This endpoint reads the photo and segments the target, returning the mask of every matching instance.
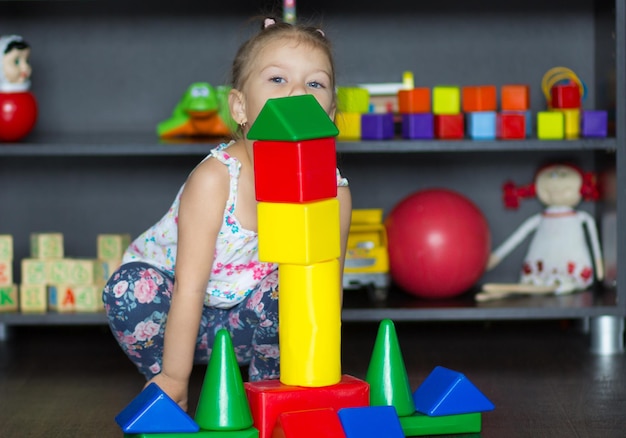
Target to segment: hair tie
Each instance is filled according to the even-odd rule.
[[[318,29],[315,30],[320,33],[324,38],[325,36],[325,35],[324,31],[318,28]]]
[[[271,18],[267,17],[269,18],[265,18],[263,25],[263,29],[266,29],[271,26],[276,24],[276,23],[275,19]]]

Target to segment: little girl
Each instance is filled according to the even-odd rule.
[[[225,327],[230,333],[239,363],[249,365],[249,380],[279,378],[277,265],[258,261],[257,204],[255,196],[252,142],[245,137],[267,99],[312,93],[332,119],[336,108],[334,67],[330,45],[323,32],[317,28],[277,22],[273,19],[265,19],[262,30],[240,47],[232,66],[232,90],[229,96],[230,113],[241,129],[235,141],[217,146],[191,173],[164,217],[132,243],[125,253],[122,266],[111,277],[103,292],[103,298],[112,331],[124,351],[149,381],[157,384],[183,408],[187,408],[188,383],[193,363],[208,363],[216,331]],[[337,171],[338,199],[340,203],[341,263],[343,268],[351,211],[351,198],[347,182]]]

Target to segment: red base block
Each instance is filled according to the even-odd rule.
[[[435,137],[439,139],[460,139],[464,138],[465,131],[464,130],[464,116],[461,112],[460,114],[450,115],[435,115]]]
[[[342,424],[336,411],[330,408],[290,412],[280,414],[275,428],[273,432],[272,438],[346,438]]]
[[[255,426],[259,431],[259,438],[271,438],[280,414],[290,412],[306,410],[330,408],[337,410],[348,407],[363,407],[369,405],[369,383],[345,374],[339,384],[328,386],[311,388],[285,385],[278,380],[269,380],[258,382],[246,382],[245,387]]]
[[[497,117],[497,137],[500,139],[522,139],[526,138],[526,116],[522,113],[500,113]]]

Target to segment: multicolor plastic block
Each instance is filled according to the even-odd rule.
[[[541,111],[537,113],[537,137],[542,140],[556,140],[563,139],[565,135],[564,114],[560,111]]]
[[[270,99],[266,102],[248,133],[248,138],[254,140],[293,141],[298,141],[337,136],[339,132],[337,128],[313,95],[306,94],[302,95]]]
[[[370,99],[369,92],[367,89],[359,87],[337,87],[337,110],[342,113],[346,112],[349,113],[365,113],[369,111]]]
[[[526,111],[530,109],[530,88],[528,85],[514,84],[510,84],[501,86],[501,111]]]
[[[277,380],[267,380],[255,382],[245,382],[245,387],[255,426],[259,431],[259,438],[271,438],[278,419],[279,415],[285,412],[327,408],[331,408],[337,410],[349,407],[364,407],[369,405],[369,385],[364,381],[348,375],[343,375],[340,383],[335,385],[312,388],[285,385]]]
[[[429,416],[441,416],[474,413],[494,410],[494,404],[461,373],[438,365],[427,377],[424,381],[415,391],[413,395],[416,411]]]
[[[279,310],[280,332],[280,380],[283,384],[307,387],[317,387],[338,384],[341,380],[341,314],[340,267],[338,259],[306,265],[281,264],[279,268],[280,302]]]
[[[255,141],[253,146],[254,152],[255,184],[256,200],[262,202],[277,202],[300,203],[336,197],[337,193],[336,164],[336,150],[334,138],[322,138],[296,142],[278,141]]]
[[[415,113],[413,114],[402,114],[402,137],[406,139],[434,139],[434,115],[431,113]]]
[[[392,139],[394,136],[394,117],[393,113],[367,113],[361,115],[361,140],[377,140]]]
[[[579,84],[574,83],[570,83],[566,84],[561,84],[555,85],[550,89],[551,97],[550,107],[556,109],[567,109],[580,108],[582,103]]]
[[[608,136],[608,112],[604,110],[586,110],[582,112],[581,129],[581,136],[587,138],[603,138]]]
[[[371,406],[359,408],[349,408],[339,409],[338,414],[347,438],[404,438],[405,436],[403,431],[397,414],[393,406]]]
[[[460,88],[457,86],[434,86],[432,93],[432,105],[433,107],[432,112],[436,115],[455,115],[461,113],[461,97]]]
[[[158,385],[151,383],[126,406],[114,419],[124,433],[161,433],[184,432],[197,432],[199,427],[192,418],[187,415]]]
[[[439,139],[463,139],[465,135],[464,122],[464,115],[460,113],[453,115],[435,115],[434,120],[435,137]]]
[[[466,86],[462,87],[462,111],[467,113],[474,112],[495,112],[497,109],[497,90],[495,85],[485,85],[481,86]]]
[[[339,211],[339,201],[334,198],[325,200],[298,204],[261,202],[257,204],[259,252],[259,260],[266,262],[309,265],[338,258],[340,254]]]
[[[495,111],[483,111],[477,112],[466,113],[467,129],[467,133],[470,138],[476,140],[492,140],[496,138],[496,121],[497,117]]]
[[[504,112],[497,115],[497,138],[507,140],[514,139],[522,139],[526,138],[526,115],[522,112]]]
[[[15,284],[8,285],[0,285],[0,312],[14,312],[18,310],[18,288]]]
[[[323,408],[325,409],[306,410],[291,412],[287,412],[280,414],[275,428],[273,432],[272,438],[346,438],[344,431],[336,410],[331,408]]]
[[[431,92],[430,88],[424,87],[418,87],[410,89],[398,91],[398,111],[402,114],[407,114],[430,113],[432,108],[431,101]]]
[[[336,115],[335,122],[339,132],[337,139],[342,140],[361,140],[361,113],[353,113],[341,112]]]
[[[412,415],[399,418],[403,431],[407,437],[430,435],[445,435],[475,433],[480,432],[482,427],[482,414],[478,412],[474,413],[440,416],[428,416],[418,412]]]

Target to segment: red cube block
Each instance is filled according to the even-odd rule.
[[[305,387],[284,385],[278,380],[268,380],[257,382],[248,382],[244,383],[254,422],[254,427],[259,430],[259,438],[271,438],[280,414],[293,411],[331,408],[337,410],[348,407],[360,407],[369,406],[369,383],[348,375],[344,375],[338,384],[320,387]]]
[[[500,113],[497,117],[497,121],[496,134],[499,139],[522,139],[526,138],[526,116],[522,113],[515,113]]]
[[[564,109],[579,108],[581,107],[581,98],[579,85],[575,83],[560,85],[556,85],[551,88],[551,107],[554,108]]]
[[[462,112],[458,114],[450,115],[435,115],[435,137],[439,139],[463,139],[465,134],[464,125],[464,116]]]
[[[290,412],[283,413],[279,415],[278,421],[271,438],[347,438],[336,410],[329,408],[319,409]]]
[[[331,137],[300,141],[256,141],[253,146],[254,154],[256,200],[260,202],[293,203],[301,203],[332,198],[337,196],[336,161],[336,152],[335,139]]]

